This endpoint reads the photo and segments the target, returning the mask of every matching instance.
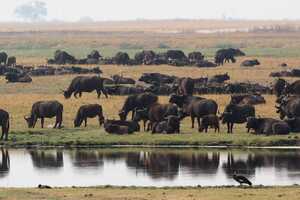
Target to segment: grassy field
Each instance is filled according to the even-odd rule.
[[[129,199],[140,200],[149,200],[158,199],[171,200],[175,199],[180,200],[192,200],[196,199],[207,200],[235,200],[239,199],[250,200],[256,199],[265,200],[276,200],[283,199],[295,200],[299,199],[300,189],[297,185],[293,187],[264,187],[242,188],[237,187],[201,188],[163,188],[159,189],[149,188],[114,188],[110,187],[98,188],[62,188],[45,190],[35,189],[0,189],[0,198],[3,200],[38,200],[42,199],[53,200],[51,199],[60,200],[87,199],[91,200],[95,199],[110,200],[125,200]]]
[[[112,56],[119,50],[129,52],[132,57],[136,51],[143,49],[153,49],[157,51],[164,51],[169,48],[179,48],[187,52],[194,50],[201,50],[210,60],[217,49],[225,47],[236,47],[241,48],[247,53],[247,57],[239,58],[236,64],[227,64],[222,67],[214,68],[177,67],[165,66],[100,66],[104,73],[103,77],[109,77],[114,74],[120,74],[137,79],[145,72],[157,72],[184,77],[191,77],[196,78],[228,72],[231,78],[230,82],[248,81],[269,85],[275,80],[268,75],[272,72],[282,70],[278,65],[284,62],[288,64],[290,69],[300,66],[300,35],[296,32],[291,31],[269,32],[244,32],[199,34],[197,30],[239,29],[278,25],[283,26],[299,26],[300,22],[265,21],[261,22],[253,21],[242,22],[238,21],[229,22],[215,21],[167,21],[127,22],[79,24],[1,24],[0,29],[0,43],[1,49],[6,51],[11,55],[16,55],[19,64],[37,65],[45,64],[46,58],[52,57],[55,49],[65,49],[79,58],[84,57],[93,49],[98,49],[105,56]],[[139,133],[129,137],[123,136],[109,136],[104,134],[103,129],[99,129],[96,119],[88,120],[89,128],[72,129],[75,114],[81,104],[98,103],[103,106],[105,118],[118,119],[117,114],[126,97],[112,96],[107,99],[103,97],[97,99],[95,94],[84,94],[82,98],[65,100],[60,89],[65,89],[75,76],[65,75],[66,76],[33,77],[33,82],[29,84],[6,84],[4,78],[0,77],[0,107],[10,112],[11,120],[11,132],[9,145],[20,144],[18,145],[43,143],[44,145],[63,144],[185,144],[212,145],[216,144],[235,145],[298,145],[298,135],[269,137],[255,136],[246,134],[244,125],[237,126],[234,135],[227,135],[225,126],[222,126],[220,135],[212,134],[200,134],[190,128],[191,124],[190,119],[185,119],[182,124],[182,134],[178,136],[167,136],[161,135],[153,136],[148,133]],[[64,128],[60,130],[44,129],[27,129],[23,116],[29,114],[32,103],[41,100],[53,100],[58,100],[64,104]],[[265,95],[267,103],[256,107],[258,116],[279,118],[275,112],[275,96]],[[219,111],[223,112],[224,106],[229,103],[230,95],[208,95],[204,97],[216,100],[219,105]],[[241,68],[240,64],[244,59],[257,57],[262,64],[254,68]],[[161,103],[168,103],[168,97],[158,97]],[[54,124],[54,119],[47,119],[46,124],[50,127]]]
[[[181,129],[182,134],[174,136],[160,135],[153,136],[149,133],[140,133],[130,136],[113,136],[105,134],[103,128],[99,128],[96,118],[88,120],[88,128],[73,128],[73,122],[77,109],[83,104],[94,103],[98,103],[103,106],[105,118],[112,119],[118,119],[118,110],[120,110],[126,97],[124,96],[110,96],[107,100],[103,96],[98,100],[95,93],[87,94],[85,93],[81,99],[75,99],[73,98],[66,100],[59,90],[66,88],[71,80],[75,76],[71,75],[66,76],[44,77],[34,77],[32,83],[28,84],[16,83],[18,84],[6,84],[3,78],[0,81],[0,93],[5,94],[0,97],[0,104],[2,108],[10,112],[12,132],[10,136],[11,140],[6,144],[11,146],[22,145],[34,145],[38,144],[47,145],[110,145],[114,144],[133,145],[216,145],[243,146],[258,146],[299,145],[299,135],[283,136],[275,136],[265,137],[246,134],[245,125],[238,125],[235,129],[235,134],[231,135],[226,134],[226,126],[222,125],[221,130],[221,134],[214,134],[212,130],[207,134],[199,134],[196,129],[191,129],[191,123],[189,118],[185,119],[182,124]],[[254,69],[240,69],[239,62],[233,65],[229,64],[223,67],[212,69],[202,69],[190,67],[148,66],[129,67],[115,66],[102,66],[103,76],[108,77],[113,74],[120,74],[137,79],[145,72],[149,72],[158,71],[162,73],[180,76],[189,76],[193,77],[210,76],[215,74],[228,72],[231,77],[231,82],[240,81],[244,81],[259,82],[263,84],[270,84],[273,80],[267,75],[272,71],[278,69],[278,64],[281,60],[274,58],[262,58],[262,65]],[[64,104],[64,128],[60,130],[52,130],[51,128],[39,129],[40,126],[39,121],[36,129],[27,129],[23,116],[29,114],[31,106],[34,102],[41,100],[52,100],[54,99],[58,100]],[[262,117],[273,117],[278,118],[275,111],[275,97],[271,95],[265,95],[266,104],[256,106],[257,114]],[[225,106],[230,102],[230,95],[205,95],[204,97],[216,100],[219,105],[219,111],[222,112]],[[300,64],[300,59],[285,59],[294,65]],[[54,119],[46,119],[46,126],[51,127],[54,123]],[[168,103],[168,97],[160,96],[159,102],[164,103]]]

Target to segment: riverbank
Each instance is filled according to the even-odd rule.
[[[105,187],[75,188],[65,188],[43,189],[28,189],[30,188],[23,189],[1,188],[0,191],[0,199],[5,200],[29,200],[52,199],[60,200],[89,199],[96,199],[109,200],[114,199],[125,200],[151,200],[155,199],[174,200],[191,200],[195,199],[208,200],[233,200],[238,199],[251,200],[255,199],[266,200],[275,200],[285,198],[283,199],[295,200],[299,199],[300,191],[300,186],[276,187],[254,187],[250,188],[244,187],[193,187],[171,188],[148,188],[126,187],[113,187],[107,186]]]
[[[157,134],[153,135],[149,133],[138,133],[131,135],[122,135],[124,136],[106,134],[102,129],[59,129],[61,130],[53,129],[33,129],[35,130],[12,131],[7,142],[1,141],[0,145],[8,147],[52,146],[74,147],[85,146],[83,147],[104,146],[113,146],[117,145],[124,146],[130,145],[135,146],[214,146],[237,147],[266,147],[275,146],[279,147],[286,146],[300,146],[300,134],[281,135],[271,136],[265,136],[249,134],[238,132],[234,134],[220,133],[221,134],[209,133],[208,134],[202,133],[187,133],[175,135],[167,135]]]

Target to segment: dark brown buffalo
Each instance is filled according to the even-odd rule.
[[[152,134],[153,133],[164,133],[169,134],[180,133],[180,120],[178,116],[170,115],[165,118],[164,121],[162,121],[158,123],[157,122],[153,128]]]
[[[281,97],[279,96],[283,95],[285,87],[287,83],[284,79],[279,79],[277,80],[276,80],[273,86],[273,92],[277,97]]]
[[[194,101],[203,100],[204,98],[196,96],[192,96],[180,95],[171,95],[170,99],[169,100],[170,103],[174,103],[175,104],[180,108],[182,108],[186,107]]]
[[[134,121],[130,121],[114,120],[105,120],[104,124],[104,128],[106,132],[113,134],[129,134],[140,131],[140,127],[138,123]]]
[[[132,120],[134,117],[134,113],[135,109],[138,109],[147,108],[158,101],[158,97],[156,95],[149,93],[142,93],[144,94],[140,94],[128,96],[126,100],[125,101],[123,106],[119,112],[120,119],[125,121],[129,112],[132,112]]]
[[[94,118],[98,116],[99,125],[101,126],[104,122],[103,110],[101,105],[97,104],[87,104],[89,105],[84,105],[80,107],[76,115],[74,122],[74,126],[76,127],[80,127],[83,121],[85,122],[85,128],[87,125],[87,118]]]
[[[102,91],[107,99],[108,98],[106,90],[105,90],[103,82],[104,82],[104,79],[98,76],[78,76],[73,79],[67,90],[64,91],[64,96],[66,99],[70,98],[73,93],[74,93],[74,97],[77,98],[77,95],[78,93],[80,98],[82,96],[82,92],[93,92],[95,89],[96,91],[99,99]]]
[[[16,57],[14,56],[10,56],[9,58],[8,56],[7,62],[7,66],[15,66],[16,64]]]
[[[0,52],[0,64],[6,64],[7,62],[7,60],[8,56],[6,52]]]
[[[291,132],[299,133],[300,131],[300,117],[297,117],[293,118],[289,118],[285,120],[284,120],[289,126],[291,130]]]
[[[202,133],[204,129],[206,133],[208,132],[208,128],[210,127],[215,129],[215,132],[220,132],[220,128],[219,117],[216,115],[211,114],[211,115],[202,116],[204,117],[201,120],[201,125],[200,130]]]
[[[278,100],[279,106],[276,106],[277,110],[277,113],[280,114],[280,118],[283,120],[285,117],[290,118],[300,117],[300,97],[298,96],[285,96],[279,99]]]
[[[289,134],[290,132],[290,128],[288,124],[286,122],[270,118],[259,118],[251,117],[247,119],[247,123],[246,128],[254,130],[256,134],[264,134],[268,135],[281,134]]]
[[[127,78],[122,76],[116,75],[115,75],[111,76],[111,77],[115,84],[135,84],[135,80],[131,78]]]
[[[193,79],[191,78],[181,78],[177,79],[174,83],[173,86],[177,88],[177,94],[179,95],[183,95],[192,96],[193,94],[194,88],[194,84],[195,84]]]
[[[9,117],[9,113],[7,111],[0,109],[0,124],[2,128],[2,131],[1,140],[6,139],[4,140],[8,140],[8,135],[10,126]]]
[[[63,111],[63,106],[60,102],[56,101],[38,101],[32,105],[32,107],[30,115],[27,118],[25,115],[24,119],[25,119],[27,123],[29,128],[34,128],[38,119],[40,118],[41,120],[41,126],[43,129],[44,125],[44,118],[51,118],[56,117],[56,121],[54,127],[55,128],[61,128],[62,123]]]
[[[209,78],[208,82],[211,83],[223,83],[228,80],[230,80],[230,75],[229,77],[228,73],[224,73],[226,74],[221,74],[215,75],[210,78]]]
[[[152,104],[149,108],[149,114],[148,112],[150,124],[152,125],[152,128],[155,127],[156,123],[158,123],[162,121],[167,117],[170,115],[178,116],[178,109],[177,105],[169,103],[170,104],[164,104],[154,103],[156,104]],[[153,129],[152,130],[153,132]]]
[[[266,101],[263,96],[262,96],[259,94],[236,94],[231,96],[231,104],[238,104],[242,105],[247,104],[252,105],[265,104],[266,102]]]
[[[260,65],[260,62],[256,59],[252,59],[254,60],[246,60],[241,63],[241,66],[244,67],[254,67],[252,66]]]
[[[224,112],[221,117],[222,123],[225,124],[226,122],[227,126],[227,133],[233,133],[233,127],[235,123],[240,124],[247,122],[247,118],[250,117],[255,117],[255,108],[251,105],[246,104],[244,105],[243,105],[230,104],[226,106]]]

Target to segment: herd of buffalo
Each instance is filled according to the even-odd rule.
[[[272,88],[273,92],[277,97],[276,104],[276,108],[281,120],[256,117],[255,105],[265,103],[264,98],[259,93],[245,94],[237,94],[231,95],[231,100],[225,108],[223,113],[220,113],[218,104],[214,100],[203,98],[198,96],[194,96],[194,88],[199,80],[190,78],[177,78],[173,80],[172,87],[173,94],[169,96],[169,103],[165,104],[161,104],[157,95],[147,91],[142,93],[129,95],[126,99],[118,114],[121,120],[104,119],[102,106],[98,104],[92,104],[84,105],[79,108],[74,121],[74,127],[80,127],[84,121],[87,127],[87,118],[98,118],[100,126],[103,125],[106,132],[112,134],[130,134],[140,131],[140,127],[139,122],[143,121],[143,127],[144,131],[150,131],[153,133],[164,133],[169,134],[180,133],[180,125],[182,120],[187,117],[191,117],[192,129],[196,120],[199,132],[207,132],[209,128],[214,128],[216,133],[220,131],[220,121],[227,126],[227,133],[233,133],[233,125],[246,123],[247,131],[253,130],[257,134],[264,134],[268,135],[277,134],[287,134],[300,131],[300,90],[300,80],[290,84],[283,79],[278,79],[274,84]],[[65,98],[69,99],[73,96],[76,98],[81,97],[84,92],[91,92],[96,91],[98,99],[103,92],[106,98],[111,94],[108,87],[105,84],[106,78],[99,76],[77,76],[71,82],[68,88],[62,92]],[[45,118],[51,118],[56,117],[54,128],[61,128],[63,119],[63,105],[57,101],[40,101],[33,104],[29,115],[24,117],[29,128],[34,128],[38,119],[41,119],[41,126],[43,129]],[[0,109],[0,124],[2,127],[2,134],[1,139],[7,140],[10,125],[8,112]],[[158,73],[154,73],[159,81],[168,81],[169,76],[164,76]],[[144,74],[140,79],[146,82],[157,80]],[[129,112],[133,113],[131,119],[127,120]],[[156,75],[161,75],[158,79]]]

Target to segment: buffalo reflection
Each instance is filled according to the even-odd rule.
[[[31,157],[33,164],[36,168],[40,168],[51,169],[59,168],[63,167],[63,155],[62,151],[55,150],[51,151],[47,150],[29,150],[29,153]]]
[[[219,153],[213,153],[211,157],[208,153],[194,153],[190,155],[189,154],[169,153],[144,152],[143,152],[141,153],[128,153],[127,156],[126,163],[129,168],[134,169],[138,172],[143,172],[148,174],[151,178],[156,179],[163,178],[170,179],[174,179],[178,175],[180,168],[185,168],[189,173],[194,175],[215,173],[217,171],[219,164]]]
[[[8,172],[9,174],[10,166],[10,160],[9,153],[7,149],[1,148],[1,156],[0,171],[0,178],[3,177],[7,176]]]
[[[71,158],[72,158],[73,165],[80,168],[89,167],[102,167],[103,165],[103,157],[99,151],[93,150],[75,150],[75,151],[70,154],[72,154]]]

